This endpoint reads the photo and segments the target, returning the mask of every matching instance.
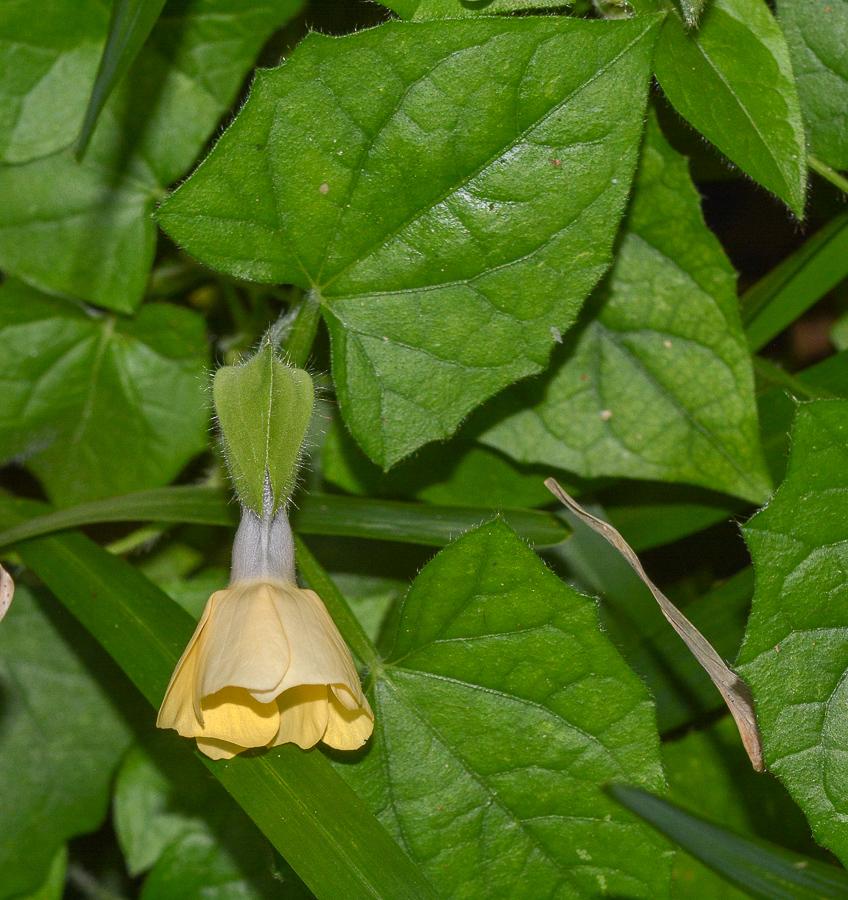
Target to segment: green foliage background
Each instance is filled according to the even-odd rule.
[[[596,0],[564,5],[528,0],[325,0],[304,6],[297,0],[14,0],[0,9],[0,553],[18,588],[0,631],[0,898],[272,899],[277,898],[523,898],[563,900],[848,896],[848,779],[846,453],[848,442],[848,67],[847,0]],[[275,445],[271,477],[280,499],[291,491],[301,578],[321,595],[355,654],[376,719],[374,738],[352,755],[286,746],[212,763],[173,733],[155,732],[155,708],[209,594],[226,583],[236,511],[211,416],[211,373],[246,358],[268,340],[248,371],[265,398],[262,416],[241,428],[231,471],[255,509],[263,502],[255,435]],[[624,560],[596,534],[560,513],[542,483],[551,474],[642,553],[650,574],[752,686],[769,772],[752,771],[718,694]],[[312,372],[318,401],[307,430],[309,390],[282,381],[269,345]],[[223,375],[215,389],[223,424],[248,413]],[[287,476],[305,428],[304,467],[296,486]]]

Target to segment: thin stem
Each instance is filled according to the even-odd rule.
[[[371,671],[381,667],[381,661],[373,644],[335,584],[299,536],[295,535],[296,558],[299,569],[309,585],[323,600],[343,637],[353,651]]]
[[[76,888],[90,900],[125,900],[122,896],[106,888],[93,876],[80,866],[72,863],[67,869],[67,881]]]
[[[836,394],[824,388],[817,388],[806,384],[798,378],[787,372],[769,361],[755,354],[752,358],[756,374],[763,380],[768,382],[770,386],[783,388],[789,391],[796,397],[806,400],[835,398]]]
[[[283,347],[289,360],[294,366],[303,367],[308,360],[317,330],[319,319],[319,297],[315,289],[307,292],[299,305],[296,316],[283,340]]]
[[[828,181],[848,196],[848,180],[838,172],[812,155],[808,155],[808,163],[811,168]]]

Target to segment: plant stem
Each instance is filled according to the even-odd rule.
[[[812,155],[808,155],[808,163],[811,168],[828,181],[848,196],[848,180],[838,172]]]
[[[83,894],[90,900],[125,900],[122,896],[115,893],[102,885],[98,880],[79,865],[71,864],[67,871],[67,881]]]
[[[319,295],[314,288],[306,293],[300,303],[294,320],[291,324],[283,342],[283,347],[292,365],[302,368],[308,360],[317,330],[319,319]]]
[[[296,558],[299,569],[310,586],[323,600],[343,637],[353,651],[372,672],[380,668],[382,664],[375,648],[338,588],[299,536],[295,535]]]

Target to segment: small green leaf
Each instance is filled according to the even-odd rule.
[[[848,106],[848,58],[844,52],[848,41],[848,2],[844,0],[780,0],[778,7],[779,20],[784,32],[790,53],[811,152],[836,169],[848,169],[848,124],[845,111]]]
[[[339,39],[310,34],[279,69],[259,71],[249,101],[207,159],[158,212],[165,231],[201,261],[241,278],[296,284],[317,293],[331,334],[335,383],[345,421],[367,454],[386,469],[428,441],[449,436],[469,411],[507,384],[545,367],[556,330],[570,327],[585,296],[604,271],[631,180],[641,133],[652,46],[660,19],[651,16],[616,23],[548,17],[387,24]]]
[[[720,490],[760,503],[770,494],[770,481],[759,444],[751,364],[738,313],[734,273],[714,235],[704,226],[699,201],[684,159],[669,146],[651,116],[623,237],[611,274],[596,299],[585,311],[582,324],[555,356],[550,375],[540,382],[520,385],[504,403],[519,410],[492,426],[480,440],[520,461],[557,466],[585,477],[606,475],[689,483]]]
[[[165,4],[165,0],[117,0],[113,7],[109,35],[87,108],[77,145],[78,158],[84,153],[100,114],[111,93],[129,69],[157,20]]]
[[[250,820],[182,747],[177,735],[160,733],[145,735],[143,745],[133,747],[125,758],[118,773],[114,797],[114,824],[129,873],[134,876],[152,869],[142,891],[143,900],[186,900],[203,897],[209,900],[229,900],[235,895],[246,900],[280,897],[282,876],[276,881],[273,875],[286,867]],[[290,871],[288,896],[303,898],[309,895]]]
[[[669,856],[664,846],[605,797],[600,785],[620,778],[657,790],[663,790],[652,704],[645,689],[598,627],[596,603],[562,584],[503,522],[497,519],[464,535],[425,566],[402,605],[394,648],[374,672],[368,694],[377,719],[373,745],[355,766],[340,760],[338,768],[445,895],[456,900],[510,897],[514,900],[615,897],[660,899],[668,896]]]
[[[214,404],[232,480],[242,502],[259,514],[263,515],[263,499],[267,473],[273,493],[273,506],[269,513],[287,504],[296,481],[301,449],[314,406],[314,390],[311,377],[305,370],[287,365],[277,357],[271,343],[266,343],[258,353],[244,364],[219,368],[215,375],[213,385]]]
[[[808,817],[818,840],[844,860],[848,859],[846,734],[846,637],[848,633],[848,580],[845,551],[848,542],[848,519],[845,514],[848,491],[848,400],[821,400],[799,405],[792,436],[792,448],[786,478],[769,505],[742,528],[753,558],[757,579],[752,611],[740,656],[740,672],[753,690],[769,770],[779,776]]]
[[[844,898],[848,889],[848,876],[843,870],[791,852],[773,844],[755,843],[686,813],[668,802],[636,788],[615,786],[610,791],[622,804],[648,821],[699,859],[723,874],[730,882],[743,888],[749,896],[763,900],[837,900]]]
[[[167,848],[145,880],[139,900],[255,900],[308,900],[311,896],[294,881],[286,882],[276,878],[269,859],[262,869],[245,875],[243,866],[222,851],[215,836],[208,832],[189,832]]]
[[[752,352],[758,351],[839,283],[848,276],[848,215],[842,214],[835,217],[744,294],[740,302],[748,342]]]
[[[688,28],[692,28],[696,27],[700,16],[707,4],[708,0],[680,0],[680,4],[684,15],[684,19]]]
[[[198,0],[176,4],[160,18],[131,69],[106,104],[82,164],[76,162],[70,145],[78,135],[108,27],[107,5],[100,0],[23,0],[0,4],[0,70],[15,75],[0,82],[0,112],[8,112],[9,118],[0,117],[0,154],[18,165],[0,166],[0,269],[45,290],[74,297],[120,312],[133,312],[142,298],[154,252],[156,227],[150,216],[164,189],[186,172],[232,102],[265,39],[297,11],[301,0]]]
[[[207,413],[203,387],[207,350],[202,319],[194,312],[168,304],[147,303],[133,321],[88,312],[72,301],[48,296],[10,279],[0,287],[0,339],[4,348],[4,363],[0,376],[0,460],[22,455],[54,501],[62,506],[168,483],[207,443]]]
[[[37,596],[19,580],[13,603],[3,621],[0,645],[0,695],[4,698],[0,731],[0,794],[4,800],[0,806],[0,898],[7,898],[39,889],[66,840],[97,828],[106,815],[112,774],[132,737],[119,705],[131,687],[85,631],[44,591]]]
[[[678,112],[744,171],[783,200],[802,219],[806,200],[806,147],[798,96],[786,41],[764,0],[714,0],[703,15],[698,29],[687,32],[678,15],[668,15],[658,42],[655,58],[655,73],[666,95]]]

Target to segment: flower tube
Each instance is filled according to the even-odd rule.
[[[270,747],[293,741],[305,750],[320,741],[336,749],[353,750],[363,745],[372,732],[374,716],[363,692],[350,652],[318,594],[295,585],[294,544],[285,506],[274,512],[270,483],[266,481],[264,512],[261,517],[245,506],[233,546],[231,577],[228,587],[211,595],[197,627],[171,678],[157,721],[158,728],[174,728],[183,736],[196,738],[198,748],[213,759],[230,758],[248,748]]]

